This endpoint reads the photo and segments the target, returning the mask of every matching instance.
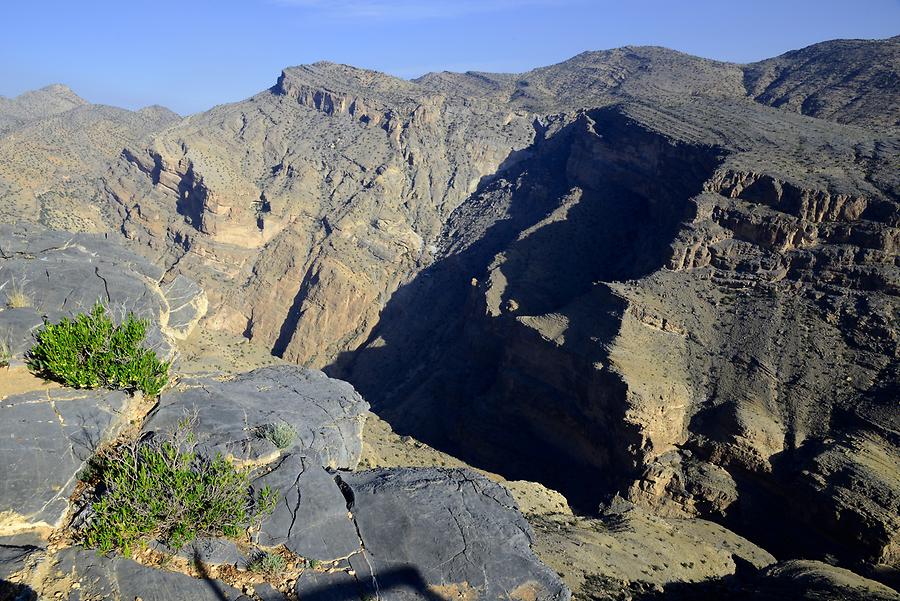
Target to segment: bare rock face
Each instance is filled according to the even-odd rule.
[[[30,590],[41,598],[54,598],[75,601],[87,598],[110,599],[137,599],[160,601],[175,599],[195,599],[199,601],[213,601],[245,599],[240,592],[220,581],[210,579],[204,580],[173,572],[151,568],[122,557],[109,557],[98,555],[95,551],[71,547],[61,551],[56,557],[54,564],[43,578],[37,577]]]
[[[0,536],[41,528],[48,529],[60,526],[69,508],[69,498],[78,482],[77,475],[100,445],[110,442],[128,423],[129,406],[134,402],[125,392],[67,390],[63,389],[20,394],[0,399],[0,453],[6,466],[0,489]]]
[[[403,279],[431,259],[427,240],[435,240],[444,218],[510,155],[512,150],[527,145],[535,133],[528,115],[484,102],[441,95],[421,86],[376,73],[325,63],[285,70],[275,87],[243,102],[189,118],[155,139],[148,148],[128,148],[110,183],[129,237],[162,248],[181,272],[203,273],[217,327],[249,336],[270,346],[277,355],[315,367],[327,364],[338,352],[365,341],[382,305]],[[166,239],[177,241],[178,247],[165,247]]]
[[[20,361],[33,342],[33,335],[46,319],[51,322],[90,310],[97,301],[105,304],[116,319],[121,319],[129,312],[149,322],[147,343],[162,357],[174,357],[174,341],[189,334],[206,311],[205,294],[196,283],[180,275],[168,284],[162,284],[163,270],[143,257],[110,240],[108,235],[77,234],[23,225],[17,228],[0,224],[0,340],[9,347],[13,360]]]
[[[195,421],[193,427],[201,444],[201,451],[212,456],[217,453],[251,464],[268,463],[296,448],[310,454],[312,462],[332,468],[353,469],[358,464],[361,451],[361,434],[368,405],[348,383],[328,378],[323,373],[294,366],[283,365],[262,368],[224,380],[211,378],[185,379],[178,388],[163,393],[157,407],[148,415],[143,426],[144,433],[168,434],[188,415]],[[280,425],[286,426],[292,435],[279,449],[267,435],[269,429]]]
[[[100,446],[110,442],[128,426],[141,399],[124,393],[101,390],[77,390],[48,386],[29,391],[8,388],[6,363],[20,364],[34,341],[33,336],[46,320],[53,322],[90,310],[97,301],[106,305],[116,320],[131,312],[149,322],[147,343],[163,358],[174,359],[174,340],[165,324],[174,324],[181,313],[170,310],[176,301],[198,308],[193,315],[198,316],[202,290],[184,277],[161,288],[162,270],[103,236],[46,230],[36,226],[14,228],[0,225],[0,340],[10,356],[4,356],[4,373],[0,382],[0,454],[6,467],[0,483],[0,535],[27,530],[48,530],[60,526],[70,507],[70,497],[78,483],[77,474]],[[179,331],[189,333],[197,321],[182,320]]]
[[[349,558],[356,582],[350,584],[340,572],[332,578],[300,579],[296,590],[300,598],[328,598],[329,588],[336,598],[363,599],[374,597],[389,600],[442,599],[446,598],[568,600],[571,596],[556,574],[540,563],[531,550],[532,536],[530,528],[507,491],[498,485],[468,471],[421,468],[379,470],[339,476],[363,549]]]

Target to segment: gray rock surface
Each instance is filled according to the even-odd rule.
[[[178,274],[171,282],[160,287],[168,307],[167,320],[164,326],[165,332],[177,340],[183,340],[187,338],[198,322],[206,314],[208,302],[206,295],[196,282]]]
[[[368,405],[348,383],[328,378],[321,372],[290,365],[263,367],[225,380],[206,378],[185,381],[181,387],[163,393],[157,408],[148,416],[143,428],[144,432],[169,432],[187,415],[197,414],[195,429],[203,451],[212,454],[218,452],[241,460],[262,463],[274,460],[281,453],[291,450],[308,452],[308,456],[318,458],[324,466],[346,469],[354,468],[359,460],[361,449],[361,433]],[[279,449],[263,435],[265,427],[276,424],[287,424],[295,430],[297,436],[287,449]]]
[[[342,475],[342,480],[352,492],[351,508],[365,551],[349,558],[363,593],[389,600],[435,599],[449,597],[497,599],[569,600],[570,594],[555,573],[541,563],[531,550],[532,532],[507,491],[497,484],[466,470],[422,469],[378,470]]]
[[[258,537],[259,544],[266,546],[284,545],[290,551],[308,559],[331,560],[346,557],[358,551],[360,547],[359,539],[354,525],[349,516],[345,499],[333,476],[325,471],[317,457],[293,454],[284,458],[272,472],[254,481],[256,487],[268,486],[279,494],[278,503],[272,515],[263,522]]]
[[[34,331],[40,327],[44,318],[54,323],[61,318],[90,310],[97,301],[107,304],[114,319],[121,320],[129,311],[150,322],[146,343],[163,357],[170,357],[174,350],[168,334],[181,338],[189,333],[205,310],[205,296],[196,284],[181,275],[162,291],[158,284],[163,274],[162,268],[101,235],[83,234],[46,230],[36,226],[12,227],[0,224],[0,337],[10,345],[14,358],[21,359],[23,353],[31,346]],[[24,294],[28,307],[11,307],[9,298],[14,291]],[[165,335],[159,326],[170,324]],[[171,303],[164,294],[171,295]]]
[[[177,599],[189,599],[199,601],[215,601],[234,600],[241,596],[240,592],[217,580],[193,578],[184,574],[147,567],[125,558],[100,556],[94,551],[72,547],[57,553],[54,570],[63,576],[62,580],[51,581],[49,590],[62,590],[60,598],[75,601],[90,599],[114,599],[131,600],[139,598],[145,601],[171,601]],[[35,585],[37,592],[41,594],[45,592]],[[60,587],[68,584],[68,590]]]
[[[211,566],[220,566],[225,565],[245,568],[248,562],[248,557],[240,551],[233,540],[204,537],[193,540],[174,553],[180,557],[194,561],[198,561]],[[161,553],[169,555],[173,554],[173,550],[157,541],[152,541],[149,546]]]
[[[295,591],[299,599],[306,601],[355,601],[363,598],[363,590],[355,577],[344,571],[340,571],[332,573],[325,573],[310,571],[304,571],[299,577],[295,586]]]
[[[31,566],[43,556],[46,548],[46,541],[34,534],[28,533],[19,535],[4,537],[0,537],[0,579],[5,579],[17,572]]]
[[[4,467],[3,477],[0,481],[0,534],[35,527],[57,527],[68,510],[68,498],[75,488],[78,473],[99,445],[112,439],[128,421],[129,406],[134,400],[125,392],[96,390],[49,389],[11,396],[0,400],[0,461]]]

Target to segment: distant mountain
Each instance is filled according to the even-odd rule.
[[[0,97],[0,134],[30,121],[62,113],[77,107],[85,105],[89,103],[78,96],[67,86],[60,84],[55,84],[33,91],[27,92],[13,98]]]
[[[745,75],[748,92],[755,100],[768,105],[842,123],[850,123],[858,125],[895,127],[900,125],[900,35],[886,40],[837,40],[820,43],[746,66]]]
[[[123,109],[87,103],[64,86],[56,85],[9,100],[0,99],[0,221],[37,220],[51,227],[77,231],[102,231],[108,229],[108,222],[102,215],[108,208],[108,203],[99,201],[103,188],[100,178],[127,145],[180,119],[178,115],[162,107],[150,107],[134,112]]]

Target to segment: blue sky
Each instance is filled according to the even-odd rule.
[[[747,63],[819,41],[836,38],[884,38],[900,33],[900,0],[697,0],[288,0],[50,0],[5,0],[0,12],[4,21],[0,38],[0,95],[10,96],[52,83],[66,83],[87,100],[131,108],[160,103],[184,114],[204,110],[218,103],[240,100],[272,85],[283,67],[322,60],[346,63],[411,78],[433,70],[523,71],[563,60],[580,52],[627,45],[658,44],[706,57]]]

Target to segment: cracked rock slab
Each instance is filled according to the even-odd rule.
[[[114,438],[125,424],[131,397],[122,391],[50,389],[10,396],[0,401],[0,462],[3,466],[3,476],[0,480],[0,534],[31,528],[58,526],[68,510],[68,498],[74,490],[78,472],[101,444]]]
[[[342,558],[358,551],[360,546],[355,527],[348,514],[346,501],[333,476],[320,466],[318,458],[294,454],[286,457],[274,471],[260,478],[253,484],[257,487],[268,486],[278,493],[278,501],[274,512],[262,525],[258,541],[261,545],[270,546],[284,545],[290,551],[308,559],[327,560]]]
[[[129,311],[150,322],[146,343],[164,357],[173,355],[173,347],[158,326],[168,311],[166,302],[158,286],[163,271],[145,259],[100,235],[66,233],[33,228],[17,229],[0,225],[0,319],[0,334],[10,346],[17,359],[31,346],[33,333],[42,323],[43,316],[53,323],[64,317],[88,311],[98,300],[108,305],[115,320],[121,320]],[[14,289],[21,290],[27,298],[28,307],[7,308],[7,295]],[[186,284],[179,284],[185,290]]]
[[[90,599],[114,599],[131,600],[139,598],[143,601],[169,601],[179,599],[189,599],[193,601],[212,601],[235,600],[241,597],[241,592],[217,580],[193,578],[187,575],[147,567],[125,558],[99,556],[95,551],[72,547],[63,550],[55,557],[55,572],[68,582],[69,586],[59,598],[75,601]]]
[[[304,452],[308,457],[319,457],[323,466],[350,470],[358,464],[362,447],[362,430],[368,405],[349,383],[329,378],[324,373],[290,365],[281,365],[257,369],[224,381],[202,378],[188,381],[185,389],[170,391],[162,395],[159,405],[150,415],[144,425],[144,432],[170,432],[186,414],[198,414],[194,429],[201,444],[200,451],[212,454],[218,452],[241,461],[267,463],[277,458],[280,453]],[[280,449],[263,435],[264,428],[276,424],[288,424],[297,434],[286,449]]]
[[[0,579],[4,579],[30,565],[37,559],[43,556],[47,543],[33,533],[27,533],[8,537],[0,537]]]
[[[531,550],[532,532],[509,493],[499,485],[466,470],[423,468],[376,470],[340,476],[352,493],[351,507],[365,551],[352,557],[350,561],[365,595],[375,595],[381,599],[393,601],[456,598],[561,601],[570,599],[570,593],[555,573],[541,563]]]

